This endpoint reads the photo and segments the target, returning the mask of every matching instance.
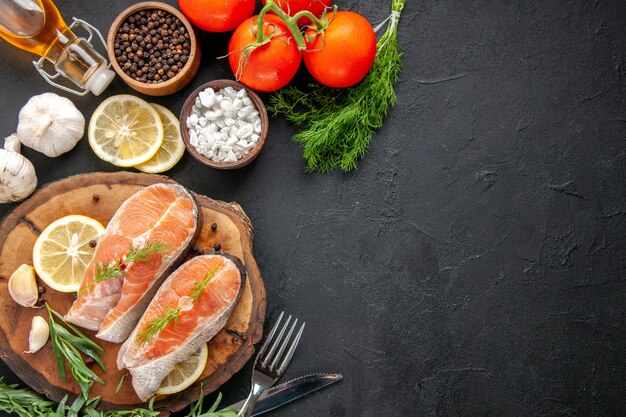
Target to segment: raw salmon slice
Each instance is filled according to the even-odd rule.
[[[135,329],[119,351],[117,362],[120,369],[127,368],[132,376],[132,384],[139,398],[146,401],[157,391],[162,381],[174,368],[176,364],[186,359],[197,351],[223,328],[240,296],[246,276],[244,268],[239,260],[224,253],[197,256],[180,266],[163,284],[151,302]],[[173,311],[177,311],[170,320],[163,322],[164,317]],[[162,325],[155,331],[153,326],[160,321]]]
[[[93,259],[88,265],[76,299],[66,316],[67,321],[91,330],[99,330],[97,337],[113,342],[121,342],[127,338],[154,294],[162,282],[191,247],[199,232],[200,212],[194,199],[182,186],[171,184],[155,184],[139,191],[124,202],[110,221],[96,248]],[[149,255],[149,262],[132,262],[125,264],[124,259],[132,247],[138,250],[156,242],[165,245],[165,249]],[[96,280],[97,266],[105,267],[124,263],[123,272],[117,279]]]

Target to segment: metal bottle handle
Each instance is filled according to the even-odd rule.
[[[36,69],[46,82],[53,86],[70,93],[81,96],[85,96],[90,91],[85,89],[82,90],[74,89],[53,81],[63,74],[57,71],[53,74],[47,72],[44,68],[45,58],[42,57],[38,60],[32,62]],[[107,48],[106,43],[100,31],[95,27],[84,20],[73,17],[73,23],[68,27],[71,30],[79,25],[83,27],[89,34],[89,36],[86,40],[90,45],[95,32],[100,40],[106,52]],[[111,63],[109,62],[106,67],[110,69]]]

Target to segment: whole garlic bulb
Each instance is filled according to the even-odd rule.
[[[4,149],[0,147],[0,203],[4,203],[20,201],[29,196],[35,189],[37,185],[37,179],[34,166],[29,160],[19,153],[19,143],[15,134],[5,139],[5,144]]]
[[[57,95],[53,93],[45,93],[31,98],[21,110],[19,114],[19,121],[17,129],[17,134],[21,142],[25,145],[45,154],[50,157],[56,157],[72,149],[82,137],[84,132],[85,120],[82,114],[69,99]]]

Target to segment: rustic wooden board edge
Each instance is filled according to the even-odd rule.
[[[242,239],[245,262],[249,272],[250,284],[255,295],[253,298],[256,315],[250,317],[248,333],[240,347],[228,360],[231,365],[226,369],[218,370],[182,392],[155,402],[155,409],[161,412],[162,417],[180,410],[198,399],[199,391],[197,387],[202,385],[202,394],[206,395],[214,391],[244,366],[254,352],[254,344],[261,339],[266,306],[266,293],[259,269],[252,252],[254,235],[251,221],[238,204],[219,201],[193,192],[201,207],[203,203],[214,206],[234,223],[242,234],[246,234],[249,239]],[[16,226],[22,222],[34,228],[35,232],[40,233],[28,219],[28,215],[40,202],[80,187],[86,187],[94,185],[103,185],[110,188],[114,185],[123,184],[146,186],[159,182],[177,183],[167,176],[120,171],[122,172],[97,172],[77,175],[46,184],[30,197],[7,213],[0,223],[0,230],[12,230],[7,225]],[[21,380],[34,390],[57,402],[61,400],[67,393],[63,388],[48,384],[34,373],[21,371],[30,367],[29,363],[18,355],[9,356],[4,352],[0,352],[0,357]],[[127,409],[145,406],[144,403],[122,406],[103,401],[99,405],[105,409]],[[4,246],[9,233],[0,233],[0,248]],[[0,328],[0,343],[8,344],[7,336]],[[9,277],[0,277],[1,280]]]

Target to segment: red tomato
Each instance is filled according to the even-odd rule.
[[[178,0],[179,7],[182,12],[194,25],[203,30],[211,32],[225,32],[233,30],[239,26],[243,21],[253,15],[256,2],[255,0]]]
[[[263,25],[264,34],[268,35],[272,33],[277,34],[270,42],[258,47],[251,52],[248,60],[242,59],[242,52],[247,46],[256,41],[258,15],[245,21],[236,29],[231,38],[228,49],[230,66],[234,74],[238,75],[239,81],[249,87],[258,91],[268,92],[277,90],[289,83],[297,71],[301,61],[302,55],[284,22],[278,16],[265,14]],[[238,72],[239,64],[244,65],[243,70]]]
[[[298,12],[304,10],[308,10],[318,17],[322,14],[325,8],[330,6],[332,0],[274,0],[274,3],[278,5],[281,9],[291,16],[295,15]],[[297,24],[301,26],[311,23],[310,19],[304,17],[297,20]],[[266,5],[266,0],[262,0],[263,5]]]
[[[304,62],[311,75],[320,83],[330,87],[341,88],[352,86],[361,81],[369,71],[374,61],[376,53],[376,38],[372,26],[363,16],[351,11],[341,11],[328,14],[329,24],[323,35],[314,36],[316,32],[313,28],[306,31],[306,38],[315,36],[314,41],[307,43],[307,51],[304,55]]]

